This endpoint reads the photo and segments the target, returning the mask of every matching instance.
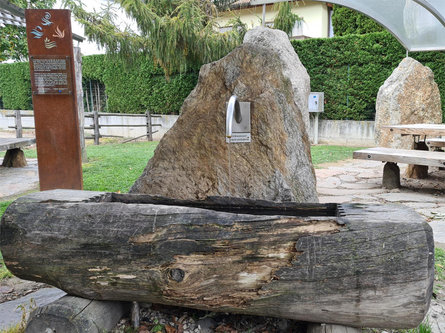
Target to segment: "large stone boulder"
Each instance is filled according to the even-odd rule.
[[[284,73],[285,65],[276,48],[281,46],[267,47],[250,43],[245,43],[220,60],[206,65],[201,68],[197,85],[184,102],[179,119],[161,141],[143,173],[131,188],[130,192],[165,196],[182,199],[201,199],[212,195],[232,196],[279,201],[318,202],[316,190],[316,180],[310,154],[310,145],[301,111],[295,102],[295,92],[289,79]],[[225,139],[226,105],[231,95],[237,95],[239,100],[251,102],[251,143],[227,143]],[[306,70],[302,70],[298,75],[307,76]],[[306,95],[298,97],[300,101],[308,98]],[[279,36],[281,32],[273,31]]]
[[[308,98],[310,91],[310,78],[306,70],[290,42],[287,34],[279,30],[262,27],[257,27],[257,28],[249,30],[244,37],[244,43],[250,43],[272,49],[277,53],[283,64],[282,74],[289,79],[292,85],[294,92],[294,100],[302,115],[308,134],[310,123],[308,108]]]
[[[413,58],[407,57],[398,66],[380,88],[377,96],[376,105],[375,132],[376,143],[380,146],[391,148],[404,149],[413,149],[414,139],[410,136],[403,137],[399,134],[395,134],[386,129],[382,128],[385,125],[400,124],[423,123],[442,123],[442,115],[440,93],[438,87],[434,80],[434,75],[430,68],[424,66]]]

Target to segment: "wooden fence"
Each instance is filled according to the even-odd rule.
[[[146,134],[137,137],[124,140],[123,143],[138,139],[146,136],[148,141],[153,141],[153,134],[158,131],[153,131],[153,127],[162,126],[161,124],[152,124],[152,118],[160,118],[160,115],[151,115],[149,111],[144,114],[132,114],[110,113],[103,113],[95,111],[93,112],[86,112],[84,115],[85,118],[92,118],[92,126],[84,126],[84,130],[93,130],[93,136],[85,136],[85,139],[93,139],[96,145],[100,145],[100,138],[107,137],[121,137],[123,136],[109,135],[102,135],[100,132],[100,128],[109,127],[128,127],[132,128],[137,127],[146,127]],[[32,110],[11,110],[11,113],[5,116],[15,118],[15,126],[8,126],[8,128],[15,129],[17,138],[21,138],[23,134],[23,129],[35,129],[35,127],[26,127],[22,126],[22,117],[33,117],[33,114],[28,113],[22,114],[22,111],[32,112]],[[143,117],[146,119],[145,124],[100,124],[100,118],[105,118],[106,117]]]

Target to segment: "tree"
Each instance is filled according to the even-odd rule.
[[[334,5],[334,11],[332,17],[332,22],[334,30],[335,36],[343,36],[353,34],[363,34],[375,32],[384,31],[385,29],[374,20],[354,10],[344,7],[338,5]]]
[[[147,54],[153,58],[155,62],[161,66],[167,76],[173,72],[183,72],[190,68],[219,59],[241,43],[246,29],[239,19],[234,20],[232,30],[221,34],[216,28],[215,18],[218,12],[217,6],[209,0],[114,0],[137,25],[138,31],[134,31],[129,27],[119,28],[113,19],[112,15],[101,13],[92,13],[85,11],[80,0],[65,0],[64,4],[71,9],[78,21],[85,26],[85,35],[107,49],[107,53],[118,54],[128,59],[132,54],[142,52]],[[225,8],[232,0],[220,0],[216,3]]]
[[[285,32],[290,36],[296,23],[299,27],[304,20],[296,14],[292,12],[292,2],[288,1],[284,2],[280,2],[275,5],[278,10],[278,13],[274,20],[274,28],[281,30]]]
[[[10,59],[20,61],[26,60],[28,56],[27,40],[26,35],[26,29],[23,27],[19,27],[12,25],[7,25],[0,29],[0,62]],[[27,0],[10,0],[10,2],[22,8],[52,8],[56,1],[56,0],[29,0],[29,4]]]

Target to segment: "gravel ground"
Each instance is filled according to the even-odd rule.
[[[112,332],[115,333],[127,333],[134,332],[145,333],[154,332],[177,333],[239,333],[244,332],[257,333],[272,333],[279,332],[306,333],[306,324],[290,320],[267,317],[254,316],[219,313],[176,307],[153,304],[141,304],[139,315],[140,324],[138,329],[133,329],[131,325],[131,319],[128,317],[121,320]]]

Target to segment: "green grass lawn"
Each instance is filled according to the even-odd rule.
[[[319,164],[336,162],[342,160],[348,159],[352,159],[353,152],[356,150],[363,149],[363,147],[358,147],[336,146],[319,145],[311,147],[312,162],[313,162],[315,168],[319,168]]]
[[[117,143],[98,145],[100,146],[91,145],[87,146],[87,150],[88,162],[83,164],[83,175],[84,189],[94,191],[127,192],[136,179],[140,176],[148,161],[152,157],[158,142],[136,142],[134,143],[121,144]],[[36,158],[36,149],[24,149],[26,158]],[[0,215],[2,212],[2,204],[0,201]]]
[[[94,191],[127,192],[135,181],[142,173],[148,161],[153,155],[158,142],[135,142],[137,143],[117,144],[109,144],[97,146],[87,146],[88,163],[83,163],[83,171],[84,189]]]
[[[92,145],[87,146],[88,163],[83,163],[83,171],[84,189],[94,191],[127,192],[136,179],[140,176],[148,161],[153,155],[158,142],[134,142],[136,143],[118,144],[120,143],[104,144],[98,146]],[[323,163],[334,162],[352,158],[352,152],[361,148],[359,147],[329,146],[325,145],[319,145],[311,147],[312,160],[315,167]],[[36,158],[36,149],[25,149],[25,156],[28,158]],[[5,205],[0,202],[0,215],[2,212],[2,207]],[[5,154],[0,153],[0,158]]]

